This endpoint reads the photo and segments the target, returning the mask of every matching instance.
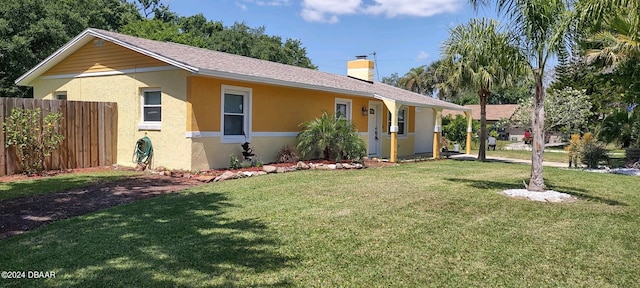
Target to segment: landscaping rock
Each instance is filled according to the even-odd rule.
[[[357,163],[353,164],[353,165],[355,169],[361,169],[365,167],[363,165],[359,163]]]
[[[283,173],[287,172],[285,167],[277,167],[276,169],[276,173]]]
[[[307,170],[311,168],[309,165],[301,161],[300,161],[296,164],[296,168],[300,170]]]
[[[343,163],[342,165],[343,169],[351,169],[355,168],[354,166],[348,163]]]
[[[266,165],[264,166],[263,166],[262,170],[267,173],[276,173],[277,169],[277,167],[275,166],[270,165]]]
[[[215,180],[217,178],[213,176],[200,176],[196,178],[195,179],[201,182],[208,183]]]
[[[215,178],[214,182],[217,182],[227,180],[240,178],[242,176],[230,171],[225,171],[223,174]]]
[[[239,174],[243,177],[250,177],[258,174],[253,174],[256,172],[244,171],[242,172],[237,173]]]
[[[167,170],[164,166],[159,166],[157,167],[153,170],[161,172]]]
[[[328,170],[331,169],[327,166],[329,165],[321,164],[317,164],[316,166],[315,164],[315,169],[318,170]]]
[[[331,170],[335,170],[337,167],[337,165],[335,164],[331,164],[327,165],[328,169]]]
[[[257,171],[256,173],[258,174],[255,174],[259,176],[269,174],[266,172],[262,171]]]
[[[341,163],[336,163],[336,169],[343,169],[343,164]]]

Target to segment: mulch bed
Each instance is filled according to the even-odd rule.
[[[11,199],[0,202],[0,239],[19,234],[58,220],[86,214],[95,211],[161,195],[172,193],[203,184],[202,182],[186,178],[167,177],[146,174],[130,177],[114,182],[93,183],[89,186],[66,191],[36,196]]]
[[[103,209],[157,196],[177,192],[192,187],[204,184],[200,178],[204,175],[189,175],[184,176],[180,173],[173,173],[171,177],[155,174],[143,174],[112,182],[99,182],[93,183],[88,186],[50,194],[4,200],[0,202],[0,239],[20,234],[58,220],[82,215]],[[0,177],[0,182],[36,179],[67,173],[94,172],[112,170],[113,166],[48,172],[42,175],[14,175]],[[392,166],[399,164],[373,160],[369,160],[364,163],[364,167],[373,168]],[[205,175],[215,175],[222,174],[225,170],[209,171]],[[233,171],[244,171],[263,170],[259,167],[252,167]],[[296,164],[273,164],[277,166],[290,166]],[[325,163],[321,161],[317,163]]]

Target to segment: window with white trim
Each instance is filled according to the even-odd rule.
[[[336,98],[335,101],[335,117],[338,118],[342,117],[347,120],[351,120],[352,101],[349,99]]]
[[[159,130],[161,126],[162,114],[162,93],[160,89],[156,88],[150,89],[141,89],[142,113],[141,117],[142,121],[140,125],[139,124],[139,129],[152,130]]]
[[[222,85],[222,96],[221,107],[222,105],[221,130],[222,133],[221,142],[226,143],[241,143],[250,141],[251,119],[251,111],[250,107],[252,90],[249,88]]]
[[[54,94],[54,99],[59,100],[67,100],[67,92],[65,91],[56,91]]]
[[[398,114],[398,133],[396,133],[400,136],[404,136],[407,135],[407,122],[408,110],[406,107],[399,109]],[[391,120],[391,114],[389,111],[387,119],[388,121],[388,125],[387,129],[389,135],[390,134]]]

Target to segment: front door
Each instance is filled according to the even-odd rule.
[[[381,145],[382,131],[381,127],[382,123],[382,109],[380,103],[373,102],[369,102],[368,121],[368,157],[379,157],[381,152]]]

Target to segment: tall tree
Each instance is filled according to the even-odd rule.
[[[403,89],[407,90],[421,94],[425,94],[426,78],[427,76],[425,66],[415,67],[410,69],[402,78],[400,78],[398,83]]]
[[[132,4],[118,0],[87,0],[83,1],[67,0],[23,0],[19,1],[0,1],[0,95],[6,97],[30,97],[32,93],[28,87],[19,87],[13,83],[18,77],[30,69],[87,27],[92,27],[110,30],[118,30],[129,22],[140,17],[136,9]]]
[[[443,43],[441,72],[448,76],[447,85],[451,87],[464,87],[477,92],[480,99],[481,115],[480,150],[477,158],[482,161],[486,160],[485,142],[487,138],[486,115],[487,100],[494,88],[507,84],[514,83],[518,76],[523,75],[527,72],[526,66],[513,64],[523,63],[520,52],[514,42],[515,38],[509,33],[501,32],[497,21],[488,19],[472,19],[469,23],[454,27],[450,32],[449,38]]]
[[[558,54],[558,52],[566,49],[573,21],[571,10],[572,3],[568,0],[468,0],[476,7],[480,4],[487,4],[491,2],[495,2],[498,13],[504,16],[510,20],[509,26],[520,40],[521,51],[532,71],[535,82],[535,91],[533,105],[532,121],[533,135],[531,176],[527,189],[531,191],[543,191],[547,188],[544,183],[543,170],[544,138],[544,107],[545,89],[543,85],[548,61]],[[519,62],[511,65],[521,65]],[[615,0],[619,2],[628,0]]]

